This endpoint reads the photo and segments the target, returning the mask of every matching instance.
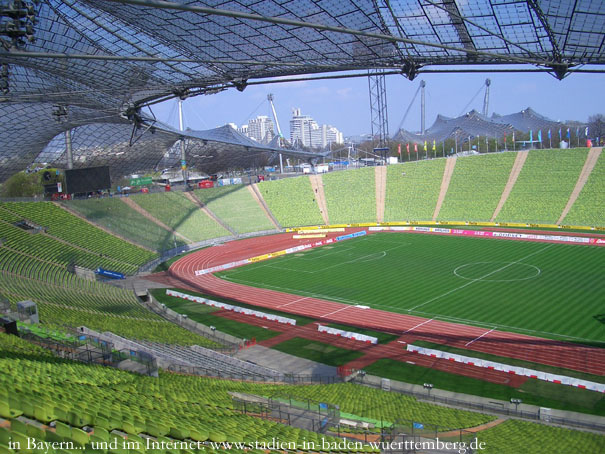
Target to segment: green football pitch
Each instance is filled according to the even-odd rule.
[[[351,304],[362,304],[378,309],[547,337],[581,341],[605,342],[605,249],[591,246],[585,246],[414,234],[382,233],[366,236],[217,273],[219,277],[238,283]]]

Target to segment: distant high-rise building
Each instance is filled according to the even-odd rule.
[[[327,146],[331,143],[343,143],[343,137],[342,133],[332,126],[328,125],[318,125],[311,116],[301,114],[300,108],[293,109],[293,116],[290,122],[290,139],[291,143],[309,147],[322,148]]]
[[[249,120],[247,127],[247,136],[261,143],[268,143],[272,140],[275,135],[274,129],[273,122],[268,116],[258,116],[254,119]]]

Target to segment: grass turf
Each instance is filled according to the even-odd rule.
[[[220,310],[220,309],[202,304],[166,295],[164,289],[155,289],[150,291],[154,298],[171,309],[181,314],[187,315],[190,319],[207,326],[214,326],[218,331],[226,333],[239,338],[254,339],[260,341],[272,338],[280,334],[279,332],[252,325],[249,325],[214,314]]]
[[[431,383],[439,389],[508,401],[512,398],[522,399],[523,403],[532,405],[600,415],[605,415],[605,397],[600,393],[534,379],[529,379],[518,388],[492,383],[469,377],[454,374],[421,366],[401,362],[389,359],[382,359],[364,368],[367,373],[408,383],[418,384]]]
[[[272,347],[273,349],[307,359],[336,367],[343,365],[362,356],[365,353],[345,349],[328,344],[297,337],[293,337]]]
[[[330,323],[326,326],[346,331],[353,332],[377,338],[378,340],[378,344],[385,344],[395,340],[400,336],[383,332],[377,331],[355,327],[347,325],[334,323]]]
[[[197,296],[215,301],[233,305],[254,310],[258,310],[265,313],[277,315],[295,319],[297,326],[303,326],[317,320],[311,318],[270,309],[242,303],[230,299],[212,295],[178,288],[170,289],[193,296]],[[165,296],[165,289],[161,289],[161,292],[156,289],[154,295],[154,296],[162,294]],[[179,301],[185,302],[185,300],[178,298],[174,298]],[[217,308],[210,308],[217,311]],[[210,307],[205,305],[201,306]]]
[[[605,315],[601,304],[605,290],[605,251],[598,247],[431,235],[380,233],[310,250],[301,254],[284,256],[216,274],[234,282],[307,296],[323,298],[350,304],[362,304],[378,309],[482,326],[552,338],[599,343],[605,342]]]

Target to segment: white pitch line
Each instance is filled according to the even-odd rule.
[[[468,343],[464,345],[467,346],[473,343],[478,340],[494,331],[497,328],[492,328],[492,329],[486,332],[474,339],[468,342]]]
[[[454,292],[464,288],[474,283],[482,280],[492,275],[520,262],[549,248],[555,245],[553,242],[544,248],[530,254],[514,262],[511,262],[504,266],[488,273],[478,278],[471,280],[465,284],[461,286],[451,290],[441,295],[439,295],[431,299],[412,308],[407,310],[409,312],[450,294]]]
[[[304,297],[297,299],[288,303],[283,304],[276,307],[279,308],[284,307],[294,303],[299,302],[306,299],[308,299],[311,297]]]
[[[324,315],[320,316],[321,317],[323,318],[341,311],[354,306],[350,306],[348,305],[344,307]]]
[[[434,320],[435,319],[430,319],[425,321],[421,323],[420,323],[404,332],[403,334],[405,334],[417,328],[430,322]]]

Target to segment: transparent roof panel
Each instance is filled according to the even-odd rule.
[[[207,0],[166,0],[172,8],[161,7],[160,2],[123,0],[21,0],[35,9],[35,20],[22,30],[22,40],[4,33],[11,15],[0,15],[0,115],[0,150],[1,178],[38,158],[49,142],[70,127],[90,132],[91,142],[105,139],[107,154],[116,149],[114,137],[125,143],[126,130],[132,127],[132,112],[146,102],[173,96],[187,96],[228,87],[245,88],[245,82],[291,75],[351,70],[415,68],[408,76],[434,64],[442,68],[471,64],[488,68],[510,63],[557,69],[557,77],[565,76],[567,68],[605,64],[605,2],[601,0]],[[119,148],[135,162],[139,158],[148,165],[167,152],[162,147],[174,147],[174,139],[150,137],[154,152],[148,160],[141,145]],[[220,133],[197,147],[221,144],[212,161],[215,168],[250,158],[244,146],[233,160],[227,159],[229,147]],[[67,108],[68,120],[58,124],[51,114],[58,108]],[[275,152],[257,147],[252,154],[273,157]],[[100,162],[102,153],[97,150],[93,161]],[[29,123],[24,139],[23,118]],[[1,0],[3,8],[15,3]],[[33,32],[34,41],[26,39]],[[91,163],[92,158],[78,158]]]

